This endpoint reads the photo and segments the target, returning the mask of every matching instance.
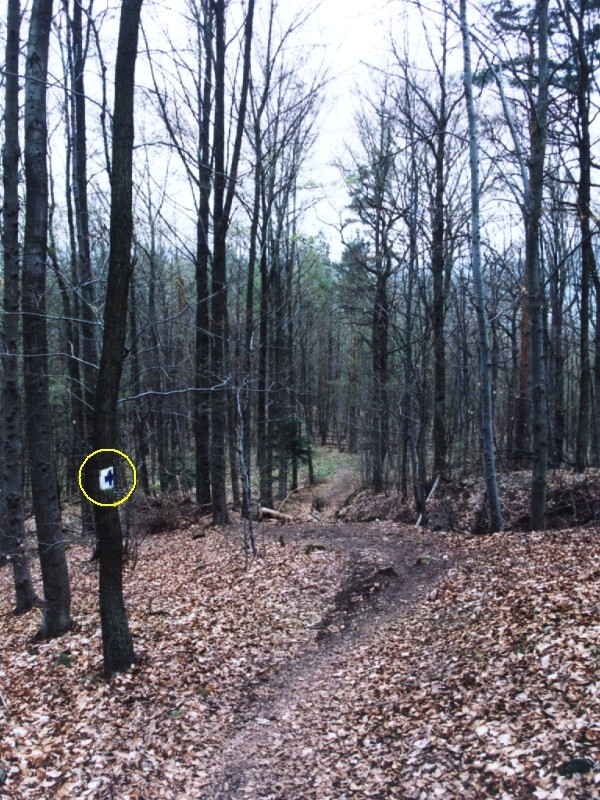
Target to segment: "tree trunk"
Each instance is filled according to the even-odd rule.
[[[225,16],[226,0],[214,0],[215,24],[215,103],[213,148],[214,166],[214,184],[213,217],[214,221],[211,330],[211,372],[217,384],[211,395],[211,487],[214,524],[225,524],[229,522],[226,493],[226,475],[227,455],[225,446],[227,386],[218,386],[227,380],[224,339],[226,331],[227,277],[226,242],[236,184],[238,167],[243,136],[250,75],[250,66],[254,8],[254,0],[249,0],[245,21],[244,50],[238,114],[235,138],[229,171],[226,176],[225,105]]]
[[[531,453],[530,442],[529,407],[528,388],[530,372],[530,330],[529,279],[526,271],[524,278],[524,285],[521,295],[521,312],[519,330],[519,343],[518,394],[515,401],[515,412],[512,461],[515,468],[520,469],[529,465]]]
[[[15,591],[15,613],[22,613],[33,607],[37,601],[25,549],[25,531],[24,527],[21,410],[18,378],[19,318],[19,233],[18,225],[19,203],[18,189],[20,156],[18,123],[19,113],[19,64],[20,0],[8,0],[6,35],[4,134],[4,145],[2,157],[4,198],[3,213],[4,313],[2,332],[3,351],[2,434],[0,444],[3,448],[0,487],[5,514],[1,524],[3,529],[2,554],[11,558]]]
[[[467,19],[466,0],[460,0],[460,10],[464,55],[464,82],[468,115],[471,182],[471,224],[473,277],[477,307],[477,316],[479,332],[480,372],[481,429],[487,497],[490,522],[490,533],[504,530],[497,482],[495,464],[492,398],[491,361],[481,264],[480,220],[479,205],[479,150],[476,114],[474,105],[470,45],[470,36]]]
[[[103,338],[94,414],[93,449],[118,447],[117,400],[125,352],[125,341],[131,261],[130,255],[133,229],[132,208],[132,156],[134,132],[134,81],[138,34],[142,0],[123,0],[119,32],[115,78],[111,187],[110,247]],[[100,569],[99,592],[105,677],[126,669],[133,663],[134,653],[123,596],[122,575],[123,543],[118,508],[95,505],[94,510],[98,534]],[[104,464],[103,454],[98,457],[98,467],[108,466],[110,459]]]
[[[350,333],[350,339],[348,359],[348,385],[347,408],[347,444],[349,453],[356,453],[358,449],[358,422],[359,418],[358,395],[358,384],[359,386],[357,363],[357,338],[355,325],[351,324]]]
[[[548,98],[548,0],[539,0],[537,8],[539,53],[538,64],[538,97],[533,111],[529,165],[529,190],[526,208],[526,268],[528,280],[528,294],[530,313],[530,337],[532,404],[532,438],[533,458],[530,514],[532,530],[545,530],[547,455],[547,417],[544,336],[544,311],[542,281],[539,252],[540,225],[542,206],[547,124]]]
[[[64,80],[66,151],[65,170],[65,197],[70,256],[70,286],[59,268],[55,247],[52,262],[63,302],[66,364],[71,417],[69,458],[70,466],[67,473],[67,492],[72,493],[78,492],[77,477],[79,466],[89,449],[82,455],[82,444],[85,440],[84,415],[85,411],[82,395],[80,332],[76,322],[80,317],[80,304],[77,290],[78,278],[75,225],[72,196],[72,142],[70,104],[69,96],[70,88],[68,70]],[[93,529],[93,514],[85,498],[81,494],[82,532]],[[55,205],[50,181],[51,209],[49,216],[50,254],[52,259],[52,211]]]
[[[209,235],[211,176],[210,120],[211,108],[213,45],[213,26],[212,3],[206,1],[203,31],[198,30],[199,47],[201,40],[204,51],[204,77],[198,79],[199,135],[198,147],[200,196],[196,232],[196,335],[194,413],[196,503],[205,512],[211,508],[210,464],[210,411],[209,392],[211,383],[209,366],[210,354],[209,265]]]
[[[48,212],[46,86],[50,30],[52,17],[52,0],[34,0],[31,15],[27,53],[25,100],[25,161],[26,203],[23,272],[23,348],[25,360],[24,379],[28,446],[32,493],[44,590],[44,614],[36,638],[51,638],[65,633],[71,625],[69,580],[62,536],[62,526],[56,478],[49,395],[47,334],[46,325],[46,277]]]
[[[252,357],[254,349],[254,293],[255,265],[257,257],[258,228],[260,216],[261,147],[260,122],[257,117],[254,122],[254,150],[255,154],[254,177],[254,191],[250,231],[248,269],[246,288],[244,338],[244,365],[242,378],[244,382],[239,405],[240,413],[240,428],[243,433],[243,439],[238,446],[243,455],[243,462],[242,479],[250,485],[252,404],[250,388],[252,379]],[[251,498],[243,482],[242,507],[243,518],[251,519],[251,509],[246,503],[246,497]]]
[[[595,299],[596,311],[595,324],[594,347],[594,404],[593,411],[595,438],[595,466],[600,466],[600,282],[595,280]]]
[[[0,442],[0,446],[2,450],[0,450],[0,568],[5,567],[8,562],[7,552],[8,546],[6,539],[7,531],[7,510],[6,499],[3,482],[4,469],[3,462],[3,442]]]
[[[576,440],[575,471],[582,472],[586,467],[590,434],[590,409],[591,371],[589,349],[590,299],[590,286],[592,275],[596,275],[596,263],[590,223],[591,213],[591,148],[590,125],[590,101],[589,97],[591,70],[586,50],[586,33],[584,23],[584,15],[589,2],[579,0],[577,11],[567,4],[578,30],[574,31],[571,19],[567,22],[569,31],[577,81],[576,95],[578,118],[578,143],[579,178],[577,197],[577,210],[580,224],[582,273],[581,278],[580,338],[579,346],[580,356],[580,385],[578,423]]]
[[[216,47],[215,70],[215,106],[213,150],[214,156],[214,230],[212,276],[211,339],[211,371],[214,384],[211,394],[211,486],[213,517],[213,524],[227,524],[229,520],[227,507],[226,484],[226,451],[225,446],[226,424],[226,388],[218,385],[226,380],[225,348],[224,343],[227,299],[226,228],[224,216],[225,174],[225,53],[226,46],[225,31],[225,0],[215,0],[215,37]]]
[[[403,369],[404,373],[404,384],[401,405],[404,432],[401,486],[402,496],[406,497],[408,493],[408,473],[407,455],[410,460],[413,492],[417,516],[425,520],[427,516],[424,487],[419,470],[417,451],[417,439],[416,422],[413,409],[414,362],[413,350],[413,329],[415,324],[413,314],[413,299],[414,283],[418,268],[418,224],[419,202],[419,178],[417,168],[417,154],[415,130],[415,122],[413,116],[409,113],[407,123],[410,148],[410,210],[408,222],[409,246],[409,253],[406,298],[406,327]],[[409,85],[405,81],[405,100],[407,111],[410,112]]]
[[[164,366],[162,349],[157,327],[156,292],[157,277],[156,272],[156,263],[157,257],[155,239],[155,231],[151,221],[151,238],[150,251],[148,257],[149,261],[148,302],[149,332],[150,345],[152,356],[152,364],[150,372],[152,389],[155,393],[153,405],[154,409],[152,417],[158,466],[159,487],[161,492],[167,492],[169,488],[169,477],[167,465],[168,436],[166,415],[164,409],[167,398],[163,394],[163,376],[165,371]]]
[[[283,275],[285,268],[284,263],[283,248],[279,245],[283,235],[282,221],[278,220],[276,229],[272,235],[271,248],[272,267],[273,315],[273,341],[272,410],[275,423],[274,429],[277,458],[276,466],[278,475],[277,488],[277,500],[284,500],[287,494],[287,461],[286,398],[287,388],[286,384],[285,321],[285,309]]]
[[[73,255],[73,285],[77,290],[73,307],[75,319],[79,318],[80,339],[73,343],[73,355],[71,368],[73,379],[81,374],[73,396],[73,403],[80,406],[75,411],[75,427],[78,431],[76,469],[91,450],[91,443],[96,376],[98,358],[95,334],[94,284],[92,280],[87,183],[86,99],[84,77],[86,54],[84,47],[81,3],[77,0],[73,4],[73,16],[69,16],[69,0],[63,0],[68,22],[69,44],[68,53],[71,93],[71,143],[73,179],[71,184],[75,209],[74,222],[69,195],[70,223],[76,232],[76,251]],[[88,502],[82,495],[82,530],[95,536],[93,514]],[[74,361],[81,354],[81,364]]]
[[[75,204],[75,217],[77,236],[78,274],[81,303],[81,334],[83,363],[82,367],[84,383],[83,389],[84,411],[86,422],[86,449],[91,439],[92,414],[95,391],[97,352],[95,336],[94,287],[91,269],[88,198],[86,122],[86,99],[84,77],[86,54],[83,41],[82,6],[80,0],[73,0],[73,16],[70,24],[72,39],[72,97],[73,107],[72,116],[73,138],[73,193]]]
[[[151,494],[147,463],[149,454],[149,450],[146,435],[146,427],[147,411],[145,402],[142,397],[134,401],[134,407],[132,412],[133,422],[133,432],[136,454],[135,461],[139,474],[141,489],[147,497]],[[141,370],[138,337],[136,287],[133,276],[130,285],[130,305],[129,312],[132,370],[132,380],[134,395],[142,395]]]
[[[553,410],[552,419],[553,441],[551,462],[554,468],[560,467],[564,462],[565,415],[564,396],[565,371],[564,356],[564,329],[563,312],[566,279],[565,278],[565,257],[564,224],[560,208],[561,198],[557,196],[556,183],[551,184],[553,230],[551,240],[552,261],[550,267],[550,304],[552,324],[550,335],[550,350],[551,360],[549,374],[552,388]]]
[[[268,425],[267,414],[269,389],[268,384],[268,321],[269,299],[269,283],[266,248],[266,230],[263,229],[261,248],[260,264],[261,285],[259,323],[259,357],[257,387],[257,466],[259,473],[259,482],[260,502],[269,506],[273,506],[272,486],[270,464],[268,457]],[[263,228],[267,227],[263,218]]]
[[[233,365],[231,358],[230,330],[228,309],[226,307],[225,328],[225,356],[226,362],[232,364],[231,375],[231,387],[228,392],[227,405],[227,435],[229,455],[229,466],[233,508],[238,511],[241,507],[240,486],[237,439],[238,431],[238,416],[237,391],[239,376],[238,372],[239,352],[234,354]]]
[[[433,322],[434,382],[433,439],[434,454],[433,473],[442,480],[447,479],[446,401],[445,315],[445,307],[446,303],[444,279],[446,270],[445,243],[445,213],[444,209],[447,108],[446,64],[447,52],[446,39],[447,9],[444,9],[444,46],[441,66],[439,72],[440,106],[436,122],[437,126],[434,161],[435,167],[432,230],[432,249],[431,266],[433,277]]]
[[[381,493],[384,489],[384,467],[387,450],[389,434],[388,381],[388,344],[389,314],[387,292],[387,282],[391,269],[390,265],[386,265],[378,277],[373,308],[372,329],[373,389],[373,414],[372,418],[373,436],[372,488],[374,493]]]
[[[64,336],[61,343],[61,347],[64,354],[65,368],[68,378],[69,391],[81,383],[79,366],[75,358],[69,355],[75,351],[74,343],[77,337],[75,326],[75,317],[72,306],[70,288],[60,268],[54,231],[54,218],[56,207],[53,188],[53,179],[51,174],[49,180],[50,192],[48,218],[48,259],[52,267],[58,286],[62,302],[64,321]],[[89,450],[82,452],[83,430],[83,417],[81,399],[81,394],[74,392],[71,396],[67,414],[72,413],[73,424],[69,427],[76,429],[68,435],[69,448],[66,454],[65,476],[66,490],[67,494],[73,494],[78,491],[77,476],[79,467]]]

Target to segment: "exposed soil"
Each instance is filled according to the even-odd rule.
[[[281,756],[281,746],[284,741],[306,742],[310,721],[303,719],[302,704],[297,701],[317,687],[325,695],[338,684],[337,663],[349,652],[355,651],[372,639],[374,630],[393,623],[433,585],[457,559],[457,549],[445,548],[440,536],[390,523],[378,525],[328,523],[320,525],[286,525],[267,533],[286,542],[306,543],[306,550],[340,550],[351,556],[345,581],[335,597],[333,610],[314,626],[319,632],[314,642],[257,692],[246,710],[234,736],[224,749],[211,777],[212,791],[207,797],[223,800],[238,798],[284,798],[286,793],[273,793],[270,788],[278,781],[272,767]],[[351,484],[344,475],[328,495],[339,500]],[[327,507],[327,515],[334,515],[337,509]]]
[[[442,531],[480,532],[485,526],[485,507],[481,483],[476,480],[458,482],[443,488],[430,505],[429,530],[406,524],[413,516],[408,504],[403,508],[394,497],[374,497],[367,491],[357,489],[358,475],[347,468],[336,475],[330,485],[298,494],[295,512],[302,503],[316,524],[267,526],[267,536],[279,538],[284,548],[289,541],[305,545],[306,551],[337,550],[350,555],[348,571],[343,585],[336,596],[333,610],[318,623],[319,634],[314,642],[257,692],[211,774],[211,800],[234,800],[247,797],[270,800],[304,796],[297,789],[304,771],[308,782],[314,779],[315,767],[307,768],[313,741],[311,731],[323,726],[325,719],[337,716],[334,708],[321,715],[315,709],[315,697],[320,698],[323,710],[340,694],[342,677],[339,667],[370,647],[413,614],[427,617],[427,611],[418,608],[451,567],[460,566],[474,576],[489,565],[490,552],[483,559],[471,542],[468,555],[463,548],[468,539]],[[566,527],[568,523],[595,521],[599,509],[594,495],[598,477],[594,472],[589,483],[570,476],[554,475],[549,483],[549,527]],[[526,514],[529,475],[505,476],[502,487],[508,528],[526,529],[529,521]],[[312,785],[305,797],[329,797]],[[296,764],[290,771],[297,773],[294,786],[286,784],[291,762]],[[368,522],[340,522],[354,517]],[[335,797],[354,797],[353,791]],[[498,557],[504,556],[501,544]]]
[[[303,487],[290,494],[285,503],[276,507],[300,520],[310,520],[319,522],[335,519],[346,498],[356,491],[360,485],[361,480],[359,471],[356,466],[346,466],[338,470],[325,481],[309,487]]]
[[[481,522],[482,485],[475,479],[446,486],[430,505],[430,530],[412,525],[409,504],[358,489],[358,472],[345,465],[328,482],[293,493],[283,510],[299,521],[293,525],[267,521],[256,526],[261,558],[243,563],[241,522],[216,530],[195,515],[185,498],[149,500],[135,510],[133,550],[126,581],[139,664],[107,685],[93,677],[100,668],[94,566],[76,546],[70,550],[79,628],[67,639],[24,650],[34,620],[10,617],[0,678],[6,678],[5,742],[0,724],[0,797],[33,799],[85,797],[101,800],[243,800],[337,800],[513,797],[584,800],[600,794],[600,735],[596,678],[600,648],[597,599],[600,589],[599,530],[592,526],[524,535],[516,529],[526,524],[528,480],[524,473],[503,478],[502,494],[509,531],[493,536],[464,535]],[[596,519],[594,496],[600,494],[600,471],[587,476],[553,475],[550,490],[550,520]]]

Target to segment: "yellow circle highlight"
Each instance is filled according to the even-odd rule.
[[[122,451],[112,448],[102,448],[91,453],[86,457],[79,468],[78,479],[79,486],[83,494],[89,501],[98,506],[109,507],[116,507],[128,500],[135,489],[137,484],[137,471],[131,459]],[[85,465],[89,459],[101,452],[111,452],[116,453],[127,461],[131,468],[133,475],[133,484],[130,490],[126,496],[114,503],[102,503],[94,499],[87,494],[82,484],[82,472]]]

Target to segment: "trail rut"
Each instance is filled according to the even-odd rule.
[[[207,797],[216,800],[232,800],[249,797],[266,800],[285,800],[290,789],[286,777],[294,769],[293,752],[310,750],[315,695],[323,704],[341,678],[335,667],[343,655],[368,643],[376,630],[390,625],[436,581],[442,576],[455,557],[440,550],[440,539],[429,537],[426,533],[388,524],[326,524],[321,525],[290,525],[277,528],[270,535],[283,535],[284,539],[342,549],[351,556],[346,579],[337,596],[334,610],[318,624],[318,634],[310,646],[260,689],[244,713],[211,776],[212,789]],[[296,770],[294,781],[301,779]]]

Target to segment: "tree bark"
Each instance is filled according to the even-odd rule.
[[[565,431],[565,413],[564,390],[565,379],[564,307],[564,301],[566,284],[565,265],[565,256],[566,250],[564,230],[564,214],[560,208],[562,199],[558,195],[556,182],[551,182],[551,213],[552,221],[550,279],[550,307],[552,324],[550,335],[550,355],[549,376],[552,389],[553,408],[552,419],[552,430],[553,434],[551,463],[554,468],[560,467],[565,461],[564,447]]]
[[[70,104],[71,114],[66,110],[67,124],[69,135],[67,169],[72,171],[72,176],[67,177],[67,196],[69,229],[72,252],[72,284],[74,288],[71,306],[72,310],[70,326],[74,335],[69,342],[71,355],[68,366],[70,376],[74,423],[72,432],[75,440],[73,466],[73,475],[75,482],[79,465],[91,450],[92,419],[98,359],[95,332],[94,292],[91,267],[87,181],[86,101],[84,77],[86,52],[84,46],[81,2],[74,0],[72,17],[69,12],[69,0],[62,0],[67,20],[67,59],[69,80],[65,82],[65,105]],[[87,500],[81,496],[82,531],[95,537],[93,513]],[[66,301],[68,294],[62,293]],[[74,214],[71,194],[74,202]]]
[[[198,80],[199,132],[198,152],[199,158],[199,181],[200,193],[196,237],[196,318],[195,385],[197,390],[194,395],[195,474],[196,478],[196,503],[205,512],[211,508],[210,457],[210,347],[209,260],[210,256],[209,235],[211,180],[211,162],[210,129],[213,50],[213,24],[212,3],[208,0],[204,4],[204,23],[201,31],[198,20],[198,44],[202,44],[204,52],[204,76]]]
[[[62,528],[53,445],[49,391],[46,316],[46,275],[48,220],[47,124],[46,109],[46,86],[50,29],[52,17],[52,0],[35,0],[32,7],[27,54],[25,93],[25,161],[26,203],[23,272],[23,348],[25,360],[24,377],[28,448],[34,513],[36,524],[44,592],[44,611],[40,628],[36,635],[37,639],[54,637],[65,633],[71,625],[69,580],[62,536]]]
[[[600,465],[600,281],[594,280],[596,304],[594,347],[594,401],[593,412],[595,439],[595,459],[594,466]]]
[[[259,512],[259,521],[261,521],[263,517],[275,519],[281,522],[291,523],[295,520],[291,516],[277,511],[272,509],[261,506]]]
[[[118,441],[117,399],[125,353],[125,341],[129,287],[131,271],[131,248],[133,227],[132,210],[132,157],[134,133],[134,84],[139,24],[142,0],[122,0],[115,77],[115,104],[113,122],[111,189],[110,247],[102,349],[94,412],[93,449],[115,448]],[[118,508],[95,506],[94,511],[98,535],[98,552],[100,564],[99,593],[105,676],[127,669],[135,659],[123,596],[122,573],[123,543]],[[111,459],[103,459],[104,454],[97,457],[97,466],[101,468],[110,464]]]
[[[466,0],[460,0],[460,11],[464,56],[464,83],[467,107],[469,131],[469,145],[471,180],[471,225],[473,277],[477,307],[477,316],[479,333],[480,375],[481,429],[488,508],[489,510],[490,532],[503,531],[503,522],[497,483],[495,463],[492,397],[491,360],[481,263],[480,218],[479,203],[479,150],[477,121],[473,96],[473,91],[469,28],[467,19]]]
[[[2,332],[3,349],[2,360],[3,373],[2,414],[3,435],[1,441],[3,449],[1,484],[2,502],[5,506],[5,517],[2,521],[2,554],[11,558],[15,591],[15,613],[22,613],[33,607],[37,601],[25,549],[25,531],[24,526],[21,415],[21,406],[18,380],[19,314],[19,196],[18,192],[20,151],[18,122],[19,116],[19,63],[20,0],[8,0],[6,34],[4,133],[4,146],[2,155],[4,196],[3,213],[4,314]]]
[[[144,399],[140,397],[134,404],[132,413],[133,421],[133,430],[136,452],[135,460],[139,474],[141,488],[146,496],[151,495],[147,463],[149,454],[146,430],[146,424],[148,413]],[[135,281],[133,275],[130,284],[130,304],[129,311],[133,391],[136,396],[142,395],[141,368],[138,338],[136,290]]]
[[[84,77],[86,54],[83,41],[82,8],[80,0],[75,0],[73,4],[73,16],[70,24],[72,39],[72,48],[71,63],[72,67],[73,105],[72,119],[73,133],[73,193],[75,204],[75,217],[77,237],[78,267],[78,278],[81,300],[81,334],[83,363],[82,367],[84,383],[83,389],[84,415],[86,422],[86,448],[91,440],[92,413],[94,400],[96,376],[97,352],[95,333],[94,293],[91,264],[88,200],[86,118],[86,99]]]
[[[410,148],[409,197],[408,236],[409,240],[408,267],[406,294],[404,364],[403,362],[404,384],[401,402],[401,411],[403,418],[403,444],[401,486],[402,496],[406,497],[408,493],[408,461],[410,460],[413,493],[417,517],[427,522],[427,515],[424,485],[420,479],[417,450],[417,440],[416,421],[413,410],[414,374],[413,332],[415,324],[413,309],[414,285],[418,270],[418,225],[419,203],[419,178],[417,168],[417,150],[415,122],[410,103],[409,84],[406,80],[404,85],[408,140]]]
[[[586,34],[584,16],[589,5],[588,0],[579,0],[577,8],[567,2],[565,14],[570,41],[571,51],[577,82],[576,87],[577,121],[576,127],[579,170],[577,193],[577,207],[581,236],[581,281],[580,334],[579,348],[580,354],[580,385],[575,457],[575,472],[583,472],[587,464],[590,433],[590,411],[591,371],[589,347],[590,307],[590,292],[592,276],[596,274],[596,263],[590,223],[591,213],[591,147],[590,124],[590,81],[592,72],[586,49]]]
[[[269,344],[268,340],[269,288],[269,275],[267,259],[267,236],[264,209],[265,204],[263,199],[263,220],[259,266],[261,279],[259,322],[259,349],[257,387],[257,410],[256,414],[257,436],[257,466],[259,473],[259,485],[260,501],[269,506],[273,505],[271,461],[269,457],[268,426],[269,389],[268,382]]]
[[[165,412],[165,405],[167,398],[163,395],[165,366],[163,362],[163,353],[158,331],[158,316],[156,306],[157,269],[157,257],[154,224],[150,221],[151,229],[150,233],[151,241],[148,255],[149,265],[148,296],[149,342],[152,355],[152,363],[150,371],[150,385],[155,393],[152,417],[158,469],[159,488],[161,492],[167,492],[169,488],[169,476],[167,466],[168,439],[167,420]]]
[[[529,192],[525,208],[526,236],[526,264],[530,318],[531,381],[532,391],[532,443],[533,453],[530,516],[532,530],[544,530],[546,522],[546,482],[548,451],[547,442],[547,416],[544,335],[544,313],[542,281],[539,252],[540,226],[542,206],[548,106],[548,0],[538,0],[537,8],[538,36],[538,97],[532,112],[531,143],[529,163]]]
[[[373,414],[372,418],[373,434],[372,488],[374,493],[381,493],[384,489],[384,468],[387,451],[389,434],[388,376],[388,347],[389,313],[387,290],[387,282],[391,272],[391,258],[386,254],[382,254],[381,259],[389,263],[379,268],[374,300],[372,320],[372,358],[373,380]]]
[[[530,334],[529,281],[528,275],[525,270],[523,290],[521,292],[521,311],[519,329],[518,382],[517,396],[515,400],[515,416],[513,430],[513,443],[512,462],[515,469],[522,469],[529,465],[531,456],[530,427],[529,379],[530,373]]]
[[[445,216],[444,205],[446,161],[446,127],[448,123],[447,106],[446,64],[447,60],[447,9],[444,3],[444,36],[442,63],[438,71],[440,95],[434,158],[435,166],[432,229],[432,244],[431,267],[433,278],[433,316],[434,386],[433,435],[434,458],[433,474],[445,481],[448,471],[447,454],[446,411],[445,308],[446,304],[445,289],[446,258],[445,251]]]
[[[214,184],[213,213],[214,225],[213,248],[211,337],[211,372],[216,385],[211,394],[211,491],[214,524],[226,524],[229,520],[227,508],[226,483],[227,454],[225,445],[226,425],[226,403],[229,392],[226,383],[225,343],[227,299],[227,274],[226,241],[236,183],[245,119],[250,73],[250,64],[254,7],[254,0],[249,0],[245,22],[244,51],[238,115],[235,139],[229,172],[226,177],[225,140],[225,52],[226,48],[225,29],[225,0],[214,0],[215,28],[215,103],[213,148],[214,162]]]
[[[225,37],[225,0],[215,0],[215,106],[213,151],[214,155],[214,227],[212,281],[211,336],[211,371],[214,384],[221,384],[226,378],[224,371],[226,367],[224,359],[225,351],[224,341],[227,298],[226,231],[227,227],[224,217],[225,187]],[[213,524],[227,524],[229,520],[227,508],[226,485],[226,451],[225,446],[226,424],[226,389],[215,385],[211,393],[211,487],[213,518]]]

